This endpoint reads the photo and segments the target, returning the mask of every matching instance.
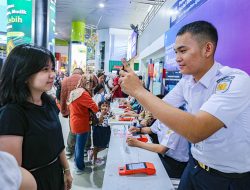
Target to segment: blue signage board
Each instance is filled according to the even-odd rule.
[[[250,3],[246,3],[246,0],[228,1],[230,0],[214,0],[204,1],[198,1],[203,4],[196,5],[197,8],[190,13],[184,18],[175,23],[165,35],[165,49],[166,53],[164,69],[170,70],[174,71],[173,64],[174,61],[173,56],[173,44],[171,48],[171,46],[175,41],[175,37],[179,29],[184,25],[191,22],[199,20],[204,20],[212,23],[217,29],[219,37],[219,41],[216,52],[215,57],[216,60],[231,67],[235,67],[243,70],[250,74],[250,64],[245,64],[249,62],[249,53],[250,45],[249,41],[250,27],[249,21],[250,15]],[[179,3],[184,2],[183,0],[178,0]],[[193,1],[185,1],[186,2],[195,2]]]
[[[183,18],[190,12],[194,9],[201,5],[208,0],[177,0],[177,2],[172,6],[171,10],[176,11],[179,13],[175,15],[172,15],[170,18],[170,27],[171,27],[178,22]]]

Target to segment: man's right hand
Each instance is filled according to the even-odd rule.
[[[130,67],[128,63],[127,63],[125,59],[122,59],[122,63],[124,68],[121,70],[120,71],[120,76],[119,83],[122,89],[122,91],[136,98],[142,96],[144,96],[146,90],[143,86],[137,75],[135,73]]]

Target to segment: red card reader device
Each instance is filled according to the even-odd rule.
[[[139,174],[154,175],[156,172],[156,170],[153,164],[154,163],[146,162],[141,162],[137,163],[133,163],[127,164],[123,167],[119,167],[119,175],[128,175]]]

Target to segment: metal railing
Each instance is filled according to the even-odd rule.
[[[154,0],[151,5],[153,5],[153,6],[146,16],[144,20],[141,24],[139,28],[139,34],[142,34],[143,32],[146,28],[157,13],[166,1],[167,0]]]

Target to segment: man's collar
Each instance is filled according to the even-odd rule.
[[[215,61],[213,65],[198,82],[200,83],[207,88],[209,87],[210,83],[214,77],[218,74],[220,68],[222,67],[220,63],[216,62]]]

